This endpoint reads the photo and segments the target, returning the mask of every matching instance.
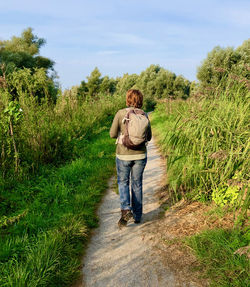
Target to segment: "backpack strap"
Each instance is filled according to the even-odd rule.
[[[129,112],[132,111],[128,108],[126,108],[126,112],[127,111],[122,121],[123,124],[127,123],[125,122],[130,120],[129,117]]]
[[[126,108],[126,113],[123,119],[122,120],[122,124],[126,124],[125,131],[126,134],[126,130],[128,134],[127,128],[127,124],[126,123],[130,120],[129,117],[130,108]],[[123,135],[120,131],[119,133],[115,143],[117,144],[120,143],[118,144],[123,144],[124,133]]]

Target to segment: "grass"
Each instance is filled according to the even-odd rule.
[[[202,271],[211,281],[211,286],[219,287],[227,287],[231,286],[238,287],[245,287],[249,286],[249,261],[245,255],[233,254],[239,248],[249,244],[250,236],[249,232],[243,232],[236,229],[231,230],[217,229],[205,231],[199,234],[186,239],[186,244],[192,248],[196,256],[199,260],[201,264],[200,267]]]
[[[249,157],[249,132],[248,128],[249,124],[249,101],[239,95],[233,99],[226,93],[217,99],[201,99],[198,101],[191,98],[187,101],[170,101],[158,104],[156,110],[152,115],[152,125],[158,136],[160,146],[167,159],[168,173],[168,183],[172,191],[176,193],[176,197],[183,196],[187,198],[197,199],[205,201],[211,199],[212,195],[221,194],[221,199],[226,200],[228,204],[238,204],[234,200],[234,193],[240,197],[248,185],[249,171],[249,162],[245,159]]]
[[[107,130],[103,130],[86,144],[85,141],[81,157],[59,168],[51,167],[38,176],[29,181],[18,183],[11,191],[7,190],[1,193],[1,216],[13,219],[0,226],[0,286],[68,286],[78,277],[81,257],[89,229],[97,226],[98,220],[95,214],[96,207],[107,187],[107,181],[114,172],[114,142],[109,137]],[[18,217],[19,213],[23,215]]]
[[[207,97],[191,98],[186,101],[182,100],[159,102],[152,116],[152,126],[157,136],[159,145],[167,161],[167,180],[168,192],[172,192],[177,200],[181,198],[206,202],[214,201],[218,207],[210,216],[219,217],[224,216],[225,205],[229,211],[236,210],[238,216],[235,221],[235,226],[228,230],[222,229],[207,230],[186,239],[186,244],[190,246],[201,263],[202,271],[211,281],[211,286],[249,286],[249,261],[246,257],[233,253],[239,248],[249,244],[249,232],[244,228],[244,223],[247,219],[247,214],[250,199],[249,192],[249,142],[249,92],[244,94],[240,86],[230,84],[228,88],[222,93]]]

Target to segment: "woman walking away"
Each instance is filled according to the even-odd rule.
[[[143,95],[139,90],[133,89],[129,89],[126,95],[126,103],[127,107],[118,111],[115,116],[110,131],[110,138],[116,138],[116,164],[121,210],[121,217],[118,223],[119,228],[127,225],[129,219],[134,218],[134,223],[140,223],[143,209],[142,204],[143,195],[142,194],[142,185],[143,173],[147,160],[147,154],[146,143],[151,140],[152,135],[150,123],[146,113],[141,109],[143,102]],[[130,189],[130,177],[131,179],[131,192]]]

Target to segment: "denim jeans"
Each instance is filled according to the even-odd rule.
[[[121,210],[132,210],[133,214],[135,220],[140,220],[142,215],[142,201],[143,197],[142,190],[142,186],[143,172],[147,162],[147,158],[144,159],[127,161],[128,160],[121,160],[116,157],[116,165],[118,182],[118,186],[120,197]],[[130,192],[129,188],[130,184],[130,177],[131,179],[131,201],[130,198]]]

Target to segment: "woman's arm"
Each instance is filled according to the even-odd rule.
[[[116,138],[118,137],[119,129],[119,116],[118,112],[117,112],[114,118],[112,125],[110,129],[110,137],[112,138]]]
[[[150,141],[152,137],[152,133],[150,121],[149,123],[147,133],[147,141]]]

